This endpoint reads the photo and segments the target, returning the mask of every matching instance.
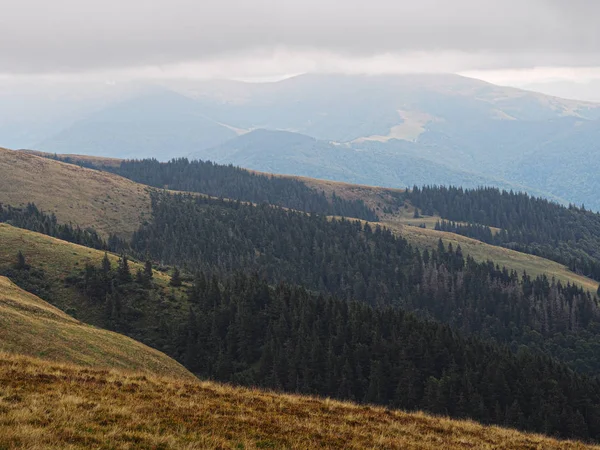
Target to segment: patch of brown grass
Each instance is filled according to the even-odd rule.
[[[64,362],[93,367],[117,368],[152,374],[162,374],[177,378],[194,379],[193,375],[182,366],[162,353],[120,334],[92,327],[76,320],[39,298],[21,289],[4,277],[0,277],[0,351],[34,356],[57,362]]]
[[[57,154],[58,157],[63,158],[69,158],[73,161],[77,163],[90,163],[98,165],[104,167],[119,167],[122,161],[122,159],[107,157],[85,155],[69,154]],[[54,154],[35,150],[18,150],[21,152],[30,154],[38,156],[47,157],[54,156]]]
[[[314,449],[318,448],[373,449],[583,449],[599,448],[580,443],[555,440],[547,437],[477,424],[469,421],[456,421],[417,413],[413,414],[310,397],[277,394],[263,391],[239,388],[208,382],[188,382],[151,376],[57,364],[19,356],[0,354],[0,448],[56,449],[103,448],[259,449],[264,448]]]

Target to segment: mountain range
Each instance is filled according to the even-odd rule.
[[[252,169],[390,187],[402,187],[425,183],[461,185],[465,187],[488,185],[525,191],[566,203],[584,204],[589,208],[600,210],[600,201],[595,194],[600,187],[596,174],[600,169],[598,141],[600,130],[600,104],[558,98],[519,89],[496,86],[482,81],[456,75],[424,74],[388,76],[305,75],[271,83],[248,83],[232,81],[171,81],[151,86],[115,86],[115,91],[99,97],[87,91],[77,109],[73,100],[57,113],[53,123],[37,130],[35,137],[7,139],[6,146],[27,147],[49,152],[99,155],[126,158],[153,157],[163,161],[175,157],[188,156],[243,166]],[[23,106],[21,127],[27,125],[27,107]],[[8,122],[9,108],[0,117]],[[30,119],[39,125],[39,112]]]

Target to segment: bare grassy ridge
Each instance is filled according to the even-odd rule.
[[[95,448],[118,449],[207,449],[244,449],[267,448],[314,449],[318,448],[371,449],[589,449],[598,447],[483,425],[468,421],[458,421],[428,416],[420,413],[413,414],[310,397],[285,395],[206,382],[189,382],[125,372],[92,369],[46,362],[21,356],[0,354],[0,448],[57,449]]]
[[[63,158],[69,158],[77,163],[90,163],[95,164],[99,166],[106,167],[119,167],[123,160],[117,158],[103,157],[87,155],[65,154],[57,154],[58,157]],[[38,156],[47,157],[55,156],[54,154],[35,150],[28,150],[24,149],[19,151],[21,152]]]
[[[168,375],[175,378],[195,379],[193,375],[182,366],[162,353],[125,336],[81,323],[39,298],[21,289],[4,277],[0,277],[0,351],[34,356],[57,362],[75,363],[86,366],[127,369],[151,374]]]
[[[149,188],[113,174],[89,169],[44,158],[32,153],[13,151],[0,148],[0,203],[13,206],[23,206],[33,201],[40,209],[49,214],[54,212],[61,223],[72,223],[83,228],[92,227],[105,237],[112,232],[126,238],[137,230],[145,217],[149,217],[151,207],[150,202]]]

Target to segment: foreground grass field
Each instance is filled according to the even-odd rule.
[[[0,351],[34,356],[57,362],[75,363],[83,366],[116,368],[180,378],[194,379],[193,375],[179,364],[164,354],[122,335],[83,324],[35,296],[19,288],[5,277],[0,277]]]
[[[0,354],[0,448],[59,449],[94,448],[119,449],[240,449],[273,448],[313,449],[322,448],[367,449],[589,449],[597,447],[473,423],[408,413],[315,398],[278,394],[198,381],[188,382],[159,377],[57,364],[10,354]]]

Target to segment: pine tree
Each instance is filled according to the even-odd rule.
[[[149,259],[145,263],[144,270],[144,274],[147,279],[151,279],[153,278],[153,274],[152,263]]]
[[[138,268],[136,274],[136,278],[135,276],[136,283],[142,285],[146,283],[146,278],[144,274],[141,269]]]
[[[15,267],[19,270],[23,270],[28,268],[24,255],[23,255],[22,251],[19,251],[17,255],[17,259]]]
[[[102,271],[106,279],[108,275],[112,269],[111,263],[107,253],[105,252],[102,262]]]
[[[119,262],[118,275],[119,281],[122,283],[127,283],[132,281],[132,278],[128,262],[127,256],[123,253]]]
[[[170,282],[170,285],[174,287],[178,287],[182,285],[182,283],[179,268],[175,267],[172,274]]]

